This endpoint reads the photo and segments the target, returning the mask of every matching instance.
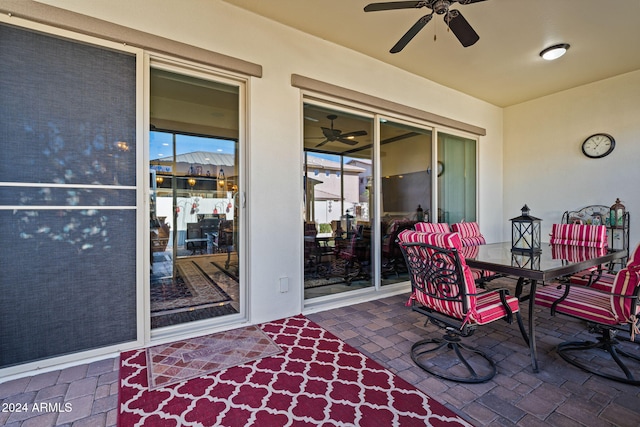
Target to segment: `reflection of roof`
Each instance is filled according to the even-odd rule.
[[[176,163],[185,163],[205,165],[234,166],[235,156],[232,154],[226,154],[211,152],[197,151],[188,153],[180,154],[176,156]],[[151,163],[156,162],[173,162],[173,157],[171,156],[151,160]]]
[[[310,154],[307,157],[307,169],[324,169],[335,170],[339,171],[341,167],[340,163],[330,160],[319,157],[314,156]],[[343,168],[344,172],[358,173],[366,170],[363,168],[347,164],[345,164]]]
[[[362,164],[366,166],[370,166],[372,165],[372,161],[371,159],[367,159],[361,158],[363,159],[355,159],[348,162],[347,164],[355,165],[358,164]]]
[[[340,200],[340,196],[338,195],[317,189],[315,189],[314,196],[314,200]]]

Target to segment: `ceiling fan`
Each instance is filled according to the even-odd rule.
[[[342,131],[334,128],[333,120],[337,119],[337,115],[330,114],[326,117],[331,121],[331,128],[321,127],[322,132],[324,136],[325,140],[319,143],[316,147],[322,146],[329,142],[338,141],[352,146],[358,144],[358,141],[355,141],[355,137],[367,135],[367,132],[363,130],[345,133],[342,133]]]
[[[459,3],[463,5],[480,2],[486,0],[424,0],[422,1],[399,1],[375,3],[367,5],[364,9],[365,12],[369,12],[402,9],[409,9],[426,7],[432,11],[418,20],[390,50],[391,53],[396,53],[401,51],[413,38],[432,18],[434,12],[439,15],[444,15],[444,21],[464,47],[470,46],[476,43],[479,39],[478,35],[459,11],[455,9],[450,9],[453,3]]]

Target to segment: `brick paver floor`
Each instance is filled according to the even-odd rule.
[[[416,367],[409,355],[410,346],[420,338],[441,336],[441,331],[431,325],[424,326],[424,317],[404,306],[408,295],[401,295],[311,314],[308,317],[478,426],[597,426],[636,427],[640,425],[640,388],[611,381],[586,373],[564,362],[554,351],[555,344],[575,337],[586,338],[584,324],[566,317],[552,317],[542,310],[537,313],[538,352],[541,369],[537,375],[532,372],[528,350],[524,345],[516,325],[497,322],[479,329],[469,340],[492,356],[497,363],[498,374],[485,384],[458,384],[431,376]],[[96,427],[115,426],[117,421],[118,359],[114,358],[0,383],[0,424],[12,427],[85,426]],[[527,304],[521,304],[526,320]]]

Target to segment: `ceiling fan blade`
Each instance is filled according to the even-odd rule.
[[[390,53],[397,53],[401,51],[412,39],[431,19],[433,14],[428,14],[419,19],[405,34],[395,45],[391,48]]]
[[[319,147],[323,146],[324,145],[329,142],[329,139],[326,139],[320,143],[317,146],[316,144],[316,148]]]
[[[445,17],[445,21],[451,30],[465,48],[466,47],[473,45],[479,40],[479,36],[463,16],[458,10],[449,10]]]
[[[425,6],[424,1],[397,1],[393,2],[387,2],[373,3],[365,6],[364,11],[367,12],[378,11],[416,8]]]
[[[362,136],[366,136],[367,134],[367,132],[363,130],[359,130],[361,131],[357,131],[345,133],[340,135],[341,138],[357,137]]]
[[[486,0],[457,0],[458,2],[458,3],[462,4],[462,5],[475,3],[484,1]]]
[[[357,145],[358,143],[359,142],[354,139],[348,139],[343,137],[339,137],[338,139],[337,137],[337,141],[353,146],[353,145]]]

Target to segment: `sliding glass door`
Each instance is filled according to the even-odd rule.
[[[239,202],[239,86],[154,68],[151,71],[151,129],[149,137],[150,227],[149,241],[151,254],[150,287],[151,329],[238,313],[240,301],[239,283],[240,279]]]
[[[372,151],[373,120],[369,118],[346,112],[308,104],[304,105],[304,174],[305,196],[304,229],[304,278],[305,298],[315,298],[372,286],[372,240],[373,236],[372,185]]]
[[[476,196],[477,192],[476,183],[476,140],[441,132],[438,132],[438,163],[441,169],[438,184],[439,222],[455,223],[464,221],[469,222],[476,221],[477,201]]]
[[[381,232],[382,236],[381,257],[381,276],[383,285],[395,283],[408,280],[404,258],[396,242],[399,233],[406,229],[412,229],[416,221],[428,221],[432,206],[432,188],[438,174],[432,173],[432,130],[394,121],[380,120],[381,181]]]
[[[451,223],[476,220],[476,160],[476,139],[445,132],[426,123],[371,112],[370,116],[344,107],[332,107],[315,100],[304,103],[304,162],[303,166],[304,200],[304,290],[305,300],[368,288],[381,289],[386,286],[405,283],[409,280],[404,258],[397,243],[399,232],[413,228],[417,222]]]

